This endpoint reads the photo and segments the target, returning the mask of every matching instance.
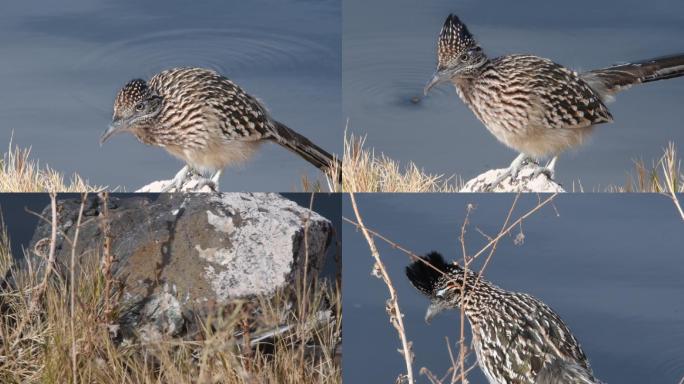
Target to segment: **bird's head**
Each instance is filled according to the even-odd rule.
[[[100,144],[102,144],[115,134],[128,131],[138,136],[142,132],[148,127],[155,124],[162,107],[162,98],[153,91],[143,79],[134,79],[127,83],[118,93],[114,102],[112,122],[102,135],[100,139]]]
[[[442,28],[438,38],[437,61],[437,69],[433,77],[423,90],[426,95],[431,88],[440,83],[449,81],[454,78],[467,76],[477,72],[480,67],[487,62],[488,59],[467,28],[456,15],[450,14],[447,18]]]
[[[462,297],[461,293],[463,286],[463,281],[464,271],[458,264],[447,264],[440,253],[432,252],[406,267],[406,274],[412,285],[425,295],[429,297],[431,301],[425,316],[425,320],[428,324],[432,318],[444,310],[457,308],[460,304]]]

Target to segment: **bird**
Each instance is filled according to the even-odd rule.
[[[579,147],[592,132],[595,125],[613,122],[613,117],[605,104],[613,100],[615,94],[637,84],[678,77],[684,75],[684,53],[612,66],[580,73],[567,68],[548,59],[533,55],[515,54],[489,58],[465,25],[455,14],[449,14],[438,36],[437,51],[437,68],[432,78],[423,89],[425,95],[439,83],[452,82],[460,98],[493,135],[501,142],[520,153],[513,162],[489,187],[494,187],[508,177],[515,179],[520,169],[526,164],[544,158],[551,158],[547,165],[538,169],[533,178],[544,172],[552,180],[555,175],[555,167],[559,154],[569,149]]]
[[[552,363],[545,366],[536,378],[535,384],[602,384],[602,382],[595,379],[588,370],[579,364],[560,359],[556,359]]]
[[[269,141],[274,142],[295,153],[327,174],[341,182],[341,168],[339,160],[303,136],[271,117],[265,106],[258,100],[228,78],[210,69],[194,67],[165,69],[148,80],[134,79],[125,84],[118,92],[114,101],[112,122],[99,139],[101,145],[117,133],[130,132],[143,144],[161,147],[186,163],[166,188],[179,190],[191,171],[211,177],[204,178],[202,184],[217,188],[219,178],[224,167],[246,161],[257,151],[262,143]]]
[[[463,268],[456,263],[448,264],[440,253],[433,251],[421,257],[406,267],[405,272],[411,284],[419,291],[431,299],[424,319],[428,324],[436,315],[444,310],[462,308],[471,327],[473,344],[478,364],[490,384],[597,383],[587,358],[579,343],[562,319],[547,305],[529,294],[507,291],[484,279],[475,272]],[[555,381],[561,372],[576,381]]]

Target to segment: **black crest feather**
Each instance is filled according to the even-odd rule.
[[[455,14],[450,14],[447,18],[440,32],[438,43],[438,65],[442,67],[446,66],[451,59],[456,56],[469,49],[476,47],[477,44],[473,36],[469,31],[464,23]]]
[[[456,266],[452,264],[447,264],[440,253],[433,251],[420,258],[424,261],[416,260],[406,268],[406,274],[412,285],[425,294],[431,296],[434,290],[438,285],[439,280],[445,274],[449,274]],[[425,262],[430,264],[429,266]]]

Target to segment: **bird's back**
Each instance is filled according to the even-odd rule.
[[[510,147],[533,156],[544,156],[560,152],[583,141],[585,133],[594,125],[612,121],[612,116],[598,94],[576,73],[547,59],[531,55],[508,55],[493,59],[482,67],[478,75],[472,78],[456,81],[456,86],[460,96],[494,136]]]
[[[174,132],[173,143],[178,144],[180,139],[187,146],[203,146],[208,138],[225,141],[230,140],[255,141],[263,138],[269,133],[270,119],[266,110],[257,100],[227,78],[211,70],[200,68],[176,68],[163,71],[151,78],[149,82],[150,87],[163,97],[164,103],[160,119],[160,134]]]
[[[270,137],[273,129],[271,120],[264,106],[257,100],[227,78],[211,70],[200,68],[175,68],[163,71],[152,77],[148,83],[151,89],[164,99],[158,122],[152,129],[153,144],[162,146],[172,154],[199,170],[206,171],[215,171],[229,164],[237,164],[248,160],[258,148],[262,140]]]
[[[479,364],[491,383],[534,383],[537,375],[549,364],[557,359],[570,361],[583,367],[590,373],[589,363],[579,344],[561,318],[549,307],[535,298],[526,294],[501,291],[496,294],[491,295],[474,309],[467,309]]]

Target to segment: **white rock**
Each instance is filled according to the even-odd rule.
[[[203,179],[201,176],[195,175],[191,175],[182,185],[179,191],[174,188],[172,188],[166,192],[194,192],[208,193],[217,192],[207,185],[203,185],[200,189],[198,186]],[[166,187],[173,184],[173,179],[169,180],[162,180],[154,181],[136,190],[136,192],[143,193],[162,193]]]
[[[506,169],[498,169],[490,170],[470,180],[461,188],[460,192],[531,192],[546,193],[565,192],[562,186],[550,178],[546,174],[542,173],[533,178],[534,173],[541,167],[536,164],[526,164],[520,171],[516,179],[507,178],[490,190],[488,188]]]

